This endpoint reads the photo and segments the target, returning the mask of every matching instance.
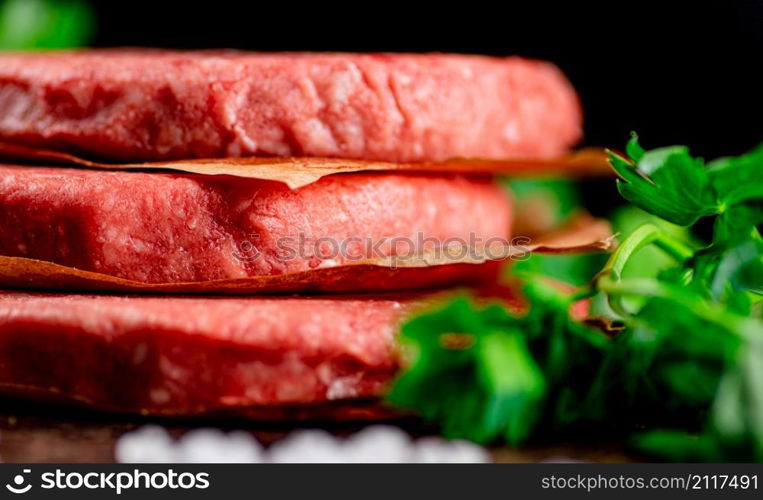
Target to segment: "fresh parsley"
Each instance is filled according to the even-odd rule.
[[[630,219],[629,232],[593,280],[569,293],[551,283],[540,265],[516,265],[513,274],[522,281],[527,310],[516,314],[500,303],[462,296],[410,320],[402,329],[401,340],[411,358],[388,396],[391,403],[416,410],[424,417],[441,425],[445,436],[466,438],[485,443],[503,442],[514,446],[540,436],[558,435],[584,429],[624,439],[643,452],[674,460],[763,461],[763,240],[759,231],[763,220],[763,146],[741,157],[719,159],[706,163],[681,146],[644,151],[635,134],[626,146],[626,156],[611,152],[611,163],[618,176],[618,191],[634,206],[614,217]],[[570,313],[582,299],[590,302],[589,321],[579,321]],[[712,237],[692,234],[692,227],[703,219],[710,218]]]

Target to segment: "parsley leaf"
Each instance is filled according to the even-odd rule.
[[[531,306],[525,314],[516,315],[500,304],[482,305],[474,299],[459,297],[433,311],[417,316],[404,325],[401,332],[401,342],[411,356],[411,364],[399,377],[388,396],[388,401],[397,406],[417,410],[424,418],[440,423],[446,437],[465,438],[484,443],[500,438],[509,445],[523,443],[551,413],[553,425],[560,427],[576,420],[589,385],[608,345],[608,338],[603,334],[572,319],[568,313],[572,300],[538,277],[528,277],[524,292]],[[578,377],[578,383],[570,383],[568,375],[589,371],[589,382]]]
[[[702,160],[693,158],[686,147],[680,146],[658,149],[646,152],[640,149],[635,136],[627,150],[639,159],[629,159],[610,152],[610,162],[620,178],[617,182],[618,189],[622,196],[635,205],[661,218],[678,225],[687,226],[694,224],[699,218],[717,213],[717,204],[712,191],[709,187],[709,179]]]
[[[398,379],[388,397],[390,402],[400,407],[416,409],[424,418],[441,422],[444,436],[470,439],[479,442],[489,442],[501,436],[509,443],[520,443],[532,432],[539,414],[538,408],[545,393],[545,383],[540,370],[529,352],[527,338],[522,331],[513,328],[511,315],[499,305],[479,306],[466,297],[459,297],[438,310],[416,317],[403,326],[401,334],[403,344],[413,358],[413,363]]]
[[[718,198],[724,205],[732,205],[751,200],[763,200],[763,144],[746,154],[738,157],[723,157],[715,160],[707,164],[707,173],[709,181],[715,191]]]

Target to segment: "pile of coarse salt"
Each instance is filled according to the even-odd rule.
[[[188,432],[176,441],[160,426],[148,425],[120,437],[115,448],[115,459],[122,463],[482,463],[489,462],[489,453],[483,448],[470,442],[460,440],[448,441],[434,436],[415,440],[398,428],[390,426],[371,426],[347,438],[338,438],[322,430],[303,430],[295,431],[266,449],[248,433],[241,431],[226,433],[216,429],[199,429]]]

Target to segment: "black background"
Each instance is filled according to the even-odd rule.
[[[99,27],[93,44],[100,46],[134,45],[185,48],[226,47],[255,50],[366,51],[432,51],[522,55],[552,60],[567,73],[581,95],[586,114],[586,144],[621,148],[632,129],[639,133],[646,147],[688,143],[697,154],[708,157],[745,152],[763,139],[763,0],[734,0],[710,3],[696,1],[690,4],[634,2],[604,4],[529,2],[394,3],[390,2],[318,3],[302,4],[278,0],[254,1],[163,2],[157,1],[95,2]]]

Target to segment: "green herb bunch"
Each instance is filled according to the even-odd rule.
[[[628,202],[651,215],[653,223],[643,224],[626,236],[592,281],[570,293],[563,292],[534,266],[517,265],[513,272],[521,280],[528,311],[515,315],[500,303],[486,304],[463,295],[405,323],[400,336],[412,359],[393,387],[388,398],[393,404],[417,410],[422,416],[440,424],[444,435],[488,443],[520,444],[528,440],[584,432],[625,439],[642,451],[673,461],[763,461],[763,240],[759,229],[763,221],[763,146],[741,157],[718,159],[708,163],[691,156],[687,147],[672,147],[643,151],[635,134],[626,147],[627,156],[610,153],[610,161],[619,177],[618,190]],[[570,315],[576,301],[590,299],[590,317],[602,321],[582,322]],[[607,324],[609,329],[593,328],[592,323]]]

